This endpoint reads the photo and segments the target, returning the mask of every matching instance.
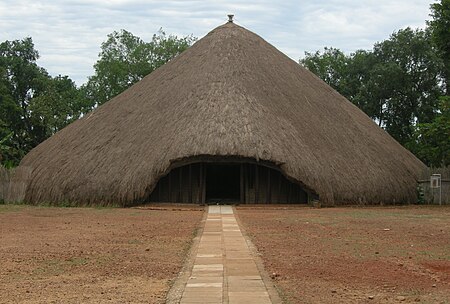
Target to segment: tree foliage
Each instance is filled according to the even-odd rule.
[[[405,144],[411,140],[414,127],[417,123],[426,123],[432,121],[437,113],[438,99],[442,92],[440,76],[443,68],[442,63],[432,43],[430,33],[423,30],[413,30],[407,28],[394,33],[388,40],[375,44],[373,52],[377,60],[375,67],[375,72],[380,74],[374,76],[380,80],[377,85],[372,86],[374,92],[380,93],[379,98],[372,102],[378,102],[380,111],[377,118],[381,120],[386,130],[401,143]]]
[[[307,53],[301,63],[355,104],[396,139],[404,145],[414,139],[413,133],[417,124],[432,122],[438,112],[438,98],[442,93],[441,74],[443,66],[436,50],[433,46],[430,32],[426,30],[414,30],[407,28],[393,33],[389,39],[375,44],[372,51],[360,50],[348,55],[335,48],[325,48],[323,52]]]
[[[88,82],[83,88],[88,99],[92,100],[96,105],[102,104],[120,93],[153,71],[179,54],[189,47],[195,40],[193,36],[188,36],[180,38],[172,35],[168,35],[161,30],[153,36],[151,42],[145,42],[140,38],[125,30],[121,30],[109,34],[107,39],[101,46],[100,58],[94,66],[95,74],[89,78]]]
[[[4,42],[0,44],[0,154],[3,165],[12,166],[17,165],[21,158],[34,147],[84,114],[118,94],[189,47],[195,39],[191,36],[181,38],[171,35],[166,35],[161,29],[148,43],[126,31],[122,30],[108,35],[108,39],[101,46],[100,60],[94,65],[95,73],[89,80],[87,84],[79,88],[69,77],[60,75],[52,78],[44,68],[37,66],[39,54],[35,48],[31,38]]]
[[[443,62],[443,78],[445,85],[445,96],[440,96],[440,105],[439,112],[435,119],[429,123],[419,124],[415,132],[416,139],[413,143],[413,151],[426,162],[433,166],[450,166],[450,0],[442,0],[439,2],[431,4],[431,14],[432,20],[428,21],[429,28],[432,34],[432,39],[438,50],[438,54]]]
[[[30,105],[30,111],[33,113],[34,123],[42,126],[43,137],[47,138],[92,109],[92,105],[88,100],[84,99],[81,93],[78,89],[73,81],[67,76],[62,76],[60,75],[51,79],[50,77],[45,80],[44,87],[41,93],[33,99],[33,101]]]
[[[443,96],[440,100],[440,109],[439,113],[434,120],[429,123],[418,124],[414,134],[415,136],[415,140],[409,143],[409,148],[420,158],[426,163],[434,167],[444,167],[450,165],[450,96]]]
[[[431,4],[431,14],[432,20],[428,22],[428,24],[432,32],[433,40],[437,47],[439,51],[440,56],[444,63],[445,68],[444,70],[444,74],[446,85],[446,94],[449,95],[450,93],[450,0],[442,0],[437,3]]]
[[[331,47],[332,48],[325,47],[323,52],[317,51],[314,53],[305,52],[305,58],[301,62],[304,66],[332,87],[338,91],[343,91],[346,89],[346,85],[348,69],[347,68],[351,59],[338,49]]]
[[[34,120],[33,113],[30,108],[33,98],[41,94],[46,80],[49,77],[45,70],[37,66],[36,61],[39,57],[38,52],[34,49],[34,45],[31,38],[26,38],[22,40],[6,41],[0,44],[0,100],[1,104],[0,109],[0,137],[4,140],[2,148],[2,158],[6,161],[17,163],[25,153],[44,139],[40,125],[35,125]]]
[[[91,108],[83,99],[79,93],[73,81],[66,76],[50,77],[46,70],[38,66],[36,62],[39,56],[30,37],[22,40],[6,41],[0,44],[0,150],[3,164],[16,165],[25,154],[41,142],[80,116]]]

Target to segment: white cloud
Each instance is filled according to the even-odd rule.
[[[333,46],[349,52],[362,48],[370,49],[374,42],[386,39],[393,31],[407,26],[423,27],[429,13],[429,0],[381,0],[377,1],[337,0],[314,1],[310,0],[297,1],[293,0],[279,1],[260,0],[251,2],[240,0],[219,0],[211,1],[189,0],[183,1],[145,0],[110,0],[106,1],[86,0],[65,0],[61,1],[39,0],[3,0],[0,4],[0,41],[18,39],[31,36],[41,56],[39,63],[53,75],[66,74],[80,85],[93,73],[92,67],[100,50],[100,45],[113,30],[126,29],[145,40],[149,40],[154,33],[161,27],[168,33],[201,37],[214,28],[226,21],[228,13],[234,13],[236,22],[258,34],[295,60],[303,56],[304,51],[314,51],[325,46]]]

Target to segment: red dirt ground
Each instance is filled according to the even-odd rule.
[[[177,210],[64,208],[34,207],[26,206],[0,205],[0,303],[162,303],[173,279],[176,278],[203,215],[203,208],[181,208]]]
[[[237,207],[239,220],[261,255],[267,272],[271,275],[285,303],[450,303],[450,207],[335,208],[314,209],[306,207],[244,207]]]

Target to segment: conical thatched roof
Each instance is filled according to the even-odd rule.
[[[425,166],[392,138],[360,110],[314,75],[286,56],[254,33],[232,23],[228,23],[215,29],[176,58],[149,75],[126,91],[56,134],[32,150],[21,162],[21,166],[30,168],[31,172],[25,200],[32,202],[45,201],[49,202],[68,201],[83,203],[120,203],[126,205],[144,197],[178,160],[211,155],[243,157],[268,161],[278,165],[285,175],[316,193],[324,203],[391,202],[411,202],[415,200],[416,176]]]

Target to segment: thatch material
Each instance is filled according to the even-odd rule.
[[[21,166],[30,167],[32,172],[25,199],[30,202],[74,201],[81,203],[106,204],[112,202],[127,205],[143,198],[177,161],[204,156],[235,156],[267,161],[276,164],[291,180],[299,182],[319,195],[322,202],[327,204],[344,203],[414,202],[417,176],[425,166],[380,128],[360,110],[314,75],[287,57],[254,33],[232,23],[228,23],[215,29],[178,57],[149,75],[126,91],[56,134],[31,151],[21,162]]]

